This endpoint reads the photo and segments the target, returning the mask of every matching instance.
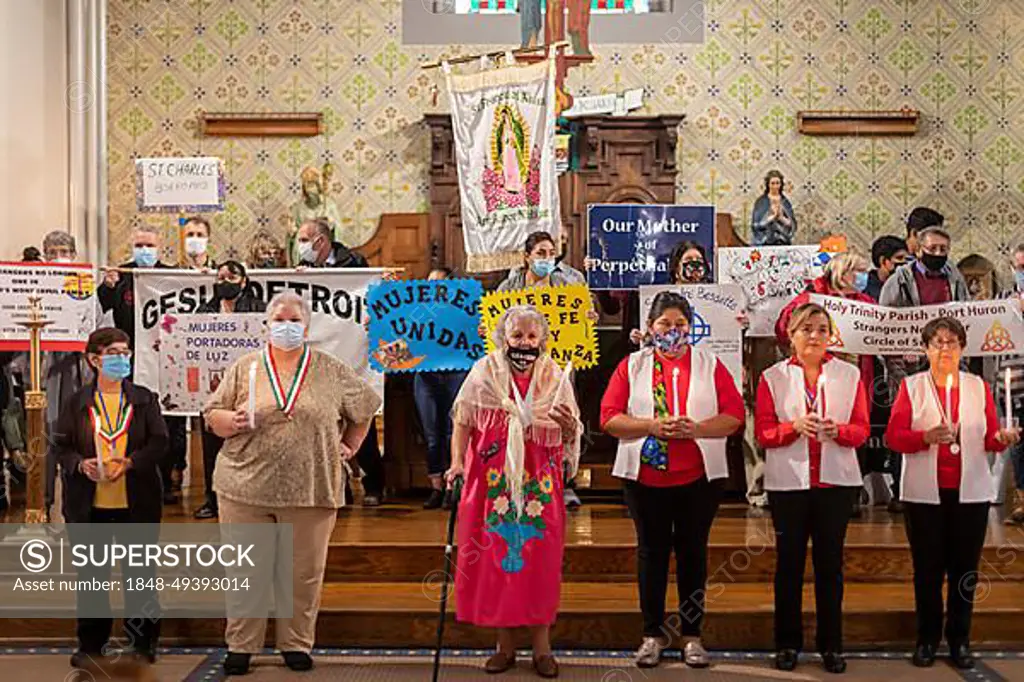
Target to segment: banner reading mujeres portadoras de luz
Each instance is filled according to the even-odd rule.
[[[557,173],[555,169],[555,63],[552,57],[536,64],[524,66],[517,65],[458,75],[451,73],[449,64],[444,64],[451,111],[461,204],[461,220],[468,272],[482,272],[506,269],[521,265],[523,246],[528,235],[536,231],[548,231],[558,244],[561,231]]]
[[[309,302],[313,313],[309,334],[311,344],[343,361],[363,377],[383,396],[383,375],[368,366],[368,338],[364,323],[367,318],[366,291],[370,284],[380,281],[386,270],[369,268],[361,269],[249,270],[250,286],[258,299],[268,301],[279,292],[291,289]],[[159,347],[161,325],[174,324],[177,316],[195,313],[202,304],[212,299],[216,274],[187,270],[134,269],[135,319],[136,325],[134,381],[158,393],[161,386],[161,358]]]
[[[463,370],[469,369],[485,352],[484,342],[478,334],[480,300],[482,295],[482,287],[479,281],[468,279],[447,279],[434,281],[386,281],[370,287],[367,300],[370,317],[369,336],[370,366],[385,372]]]
[[[715,208],[711,206],[698,206],[643,204],[595,204],[588,206],[588,256],[593,264],[587,269],[588,284],[592,289],[633,290],[642,285],[667,284],[671,282],[669,258],[676,245],[684,241],[692,241],[700,245],[706,252],[708,267],[713,267],[715,238]]]

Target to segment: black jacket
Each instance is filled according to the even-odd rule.
[[[253,295],[252,289],[247,287],[241,294],[235,303],[234,312],[241,313],[266,312],[266,303]],[[221,299],[215,297],[198,307],[197,313],[212,313],[216,314],[221,312]]]
[[[146,388],[137,386],[126,380],[123,385],[126,396],[133,409],[133,417],[129,427],[126,455],[132,462],[132,467],[126,474],[130,521],[134,523],[160,523],[162,511],[162,485],[158,464],[166,455],[168,444],[168,431],[161,412],[157,396]],[[96,387],[95,383],[90,383],[71,396],[64,405],[52,436],[58,460],[61,464],[64,496],[63,506],[64,518],[67,523],[84,523],[89,521],[97,485],[78,469],[81,460],[95,457],[94,432],[90,422],[89,409],[94,404]]]
[[[118,281],[114,288],[101,285],[97,289],[97,296],[103,312],[113,309],[114,326],[127,333],[130,339],[129,345],[134,349],[135,331],[135,315],[133,278],[131,274],[122,272]],[[133,269],[137,267],[134,261],[118,266],[123,269]],[[158,261],[153,267],[166,269],[172,267]]]
[[[318,267],[341,268],[364,268],[369,267],[367,260],[360,254],[350,249],[339,242],[332,242],[331,249],[334,261],[334,264],[326,264]]]

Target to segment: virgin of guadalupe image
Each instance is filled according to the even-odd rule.
[[[501,113],[500,121],[496,135],[500,141],[500,167],[504,190],[509,193],[516,194],[523,192],[522,164],[523,150],[525,146],[525,141],[517,132],[514,118],[510,108],[504,108]]]

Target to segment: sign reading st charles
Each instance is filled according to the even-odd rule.
[[[633,290],[642,285],[667,284],[671,281],[669,261],[673,250],[679,243],[686,241],[694,242],[704,249],[709,268],[714,261],[715,227],[715,206],[695,206],[648,204],[595,204],[588,206],[588,256],[590,260],[587,275],[588,286],[593,289],[618,290]]]

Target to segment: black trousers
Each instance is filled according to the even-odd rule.
[[[989,507],[989,503],[959,503],[959,490],[942,489],[939,505],[906,502],[904,516],[913,561],[918,643],[937,645],[943,633],[943,579],[947,579],[945,638],[951,647],[969,643],[969,638],[975,588],[978,581],[977,571],[984,543]]]
[[[203,465],[205,492],[205,503],[213,509],[217,509],[217,497],[213,487],[213,475],[217,457],[224,441],[206,428],[205,419],[199,419],[201,432],[203,452]]]
[[[383,494],[385,482],[385,475],[383,462],[379,447],[375,420],[371,420],[369,430],[365,439],[359,449],[355,458],[364,475],[362,481],[365,494],[379,497]]]
[[[124,599],[124,643],[141,652],[153,652],[157,647],[160,628],[160,607],[158,595],[153,589],[146,589],[148,581],[152,581],[156,572],[155,567],[130,567],[124,562],[121,583]],[[90,516],[90,525],[87,531],[80,531],[81,535],[71,538],[73,542],[91,543],[95,545],[156,543],[159,539],[158,524],[146,524],[145,528],[152,529],[152,537],[142,537],[146,532],[141,525],[123,526],[130,522],[128,509],[92,509]],[[113,623],[109,593],[95,590],[78,590],[76,596],[79,613],[88,613],[91,617],[78,617],[76,627],[79,649],[91,655],[100,655],[110,639]],[[77,581],[109,581],[111,573],[110,566],[87,566],[78,569]],[[135,586],[143,589],[123,589],[128,580]],[[76,526],[68,525],[69,531]],[[105,614],[99,618],[94,614]]]
[[[183,471],[186,466],[186,457],[188,441],[187,428],[187,417],[164,416],[164,420],[167,427],[169,440],[167,452],[161,461],[159,467],[165,490],[170,490],[171,480],[171,474],[173,470]]]
[[[853,506],[860,489],[852,487],[833,487],[794,491],[769,491],[769,503],[776,535],[775,610],[774,621],[776,649],[803,650],[802,599],[808,539],[812,544],[812,554],[817,622],[816,647],[819,652],[842,653],[843,552],[845,537]]]
[[[703,477],[692,484],[672,487],[651,487],[630,481],[625,484],[625,499],[636,529],[638,546],[637,559],[640,602],[644,625],[644,635],[671,639],[675,636],[699,637],[705,610],[709,532],[722,496],[722,483]],[[674,549],[676,560],[679,615],[678,632],[674,623],[668,628],[665,623],[665,604],[671,555]]]

